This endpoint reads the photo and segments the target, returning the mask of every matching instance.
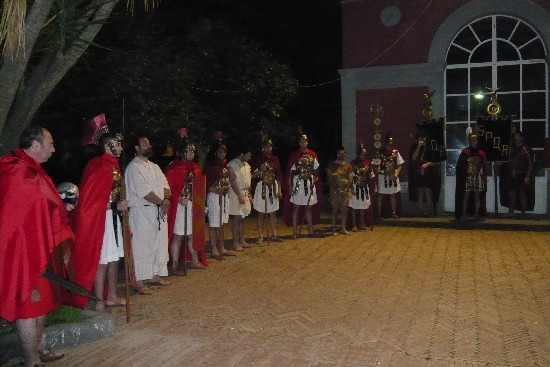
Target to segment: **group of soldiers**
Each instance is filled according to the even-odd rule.
[[[195,144],[188,138],[186,129],[179,129],[175,158],[163,172],[152,160],[153,148],[147,136],[139,136],[131,143],[136,155],[127,166],[123,175],[118,161],[123,149],[121,137],[109,132],[104,116],[91,120],[92,128],[83,143],[96,146],[100,153],[86,164],[79,186],[78,201],[66,190],[60,194],[40,165],[48,160],[55,150],[51,134],[45,128],[34,126],[27,128],[21,136],[18,150],[0,158],[0,266],[3,270],[0,280],[0,316],[16,323],[25,355],[25,363],[30,366],[62,358],[62,354],[44,350],[40,345],[44,316],[58,305],[60,301],[84,308],[89,300],[85,296],[59,292],[42,276],[44,269],[63,270],[68,278],[95,294],[97,312],[109,307],[126,305],[127,300],[117,296],[118,261],[124,256],[131,261],[131,283],[140,295],[151,295],[154,287],[170,285],[167,275],[184,276],[187,266],[201,270],[208,266],[207,257],[220,261],[252,246],[246,242],[244,220],[254,208],[258,215],[258,243],[283,241],[277,233],[277,212],[282,201],[284,222],[292,228],[292,238],[300,237],[303,224],[307,226],[307,236],[314,236],[314,224],[319,223],[322,192],[317,154],[308,147],[308,137],[300,133],[298,149],[290,155],[284,175],[278,157],[273,154],[273,141],[263,135],[261,153],[253,156],[251,148],[244,143],[233,150],[234,158],[228,162],[226,158],[228,149],[217,132],[202,170],[197,164]],[[376,192],[377,217],[399,218],[397,200],[401,189],[399,174],[405,161],[388,136],[371,163],[367,157],[367,149],[360,143],[355,159],[348,163],[344,147],[337,148],[335,159],[327,165],[326,172],[330,193],[332,235],[372,228],[371,193]],[[468,146],[461,153],[457,167],[457,216],[464,218],[470,196],[474,198],[475,216],[479,215],[486,183],[484,153],[476,147],[477,137],[471,134]],[[414,181],[420,212],[424,214],[424,204],[432,204],[434,181],[441,176],[439,165],[422,160],[427,138],[419,135],[410,152],[412,167],[409,180]],[[510,173],[509,192],[519,195],[519,201],[510,195],[513,204],[519,203],[523,211],[527,210],[526,186],[532,181],[533,169],[531,151],[524,146],[521,135],[516,135],[508,168]],[[227,249],[224,244],[224,226],[232,219],[232,245]],[[210,257],[206,253],[206,221],[209,229]],[[391,210],[384,215],[383,208]]]

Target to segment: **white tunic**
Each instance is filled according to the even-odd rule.
[[[144,199],[148,193],[153,192],[160,198],[164,198],[164,189],[169,189],[168,183],[159,166],[151,162],[135,157],[127,166],[125,178],[129,211],[129,222],[132,235],[132,246],[136,280],[152,279],[154,275],[167,276],[168,248],[168,232],[166,216],[162,216],[158,206]]]
[[[278,183],[279,182],[275,181],[273,186],[270,187],[268,186],[265,187],[265,193],[261,193],[264,189],[263,186],[262,181],[259,181],[256,186],[253,201],[253,205],[254,209],[261,213],[271,213],[277,211],[279,208],[279,198],[277,197],[278,189]],[[267,200],[263,199],[264,195]]]
[[[249,164],[245,161],[235,158],[227,164],[228,169],[234,173],[236,185],[243,196],[245,200],[245,204],[240,204],[236,193],[231,185],[230,186],[228,196],[229,204],[228,202],[229,215],[239,215],[244,218],[250,214],[251,210],[250,196],[251,176],[251,169]]]
[[[377,192],[381,194],[392,194],[400,192],[401,188],[399,178],[395,181],[384,175],[379,172],[377,180]],[[399,152],[397,154],[397,160],[396,162],[397,166],[401,165],[405,162]]]
[[[116,216],[117,229],[117,233],[115,238],[114,224],[112,210],[106,210],[105,227],[99,262],[99,264],[106,264],[117,261],[122,257],[124,257],[123,238],[121,222],[118,216]]]
[[[352,189],[352,195],[347,206],[353,209],[368,209],[370,206],[370,196],[369,187],[367,186],[358,189],[356,184],[353,184]],[[375,172],[371,171],[369,178],[374,178],[374,173]]]
[[[311,184],[314,178],[312,174],[311,179],[303,180],[298,176],[294,174],[292,184],[292,188],[293,192],[291,192],[290,202],[297,205],[313,205],[317,203],[317,198],[315,184]],[[319,166],[318,160],[315,158],[314,160],[313,169],[317,170]],[[296,171],[296,166],[295,164],[291,167],[291,171]],[[307,186],[307,195],[305,194],[306,190]]]
[[[192,201],[188,201],[187,207],[179,203],[178,203],[173,233],[177,235],[192,235],[193,219],[193,209],[192,211],[193,206]]]

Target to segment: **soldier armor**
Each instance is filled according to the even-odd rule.
[[[481,160],[479,156],[468,156],[467,161],[467,175],[470,176],[477,176],[480,174],[481,170]]]
[[[109,201],[111,203],[115,203],[116,206],[116,204],[121,198],[122,181],[122,177],[121,173],[119,169],[114,169],[113,172],[113,178],[112,189],[110,194]]]
[[[225,166],[221,171],[220,175],[214,186],[210,189],[214,191],[217,190],[222,190],[222,195],[224,195],[228,193],[230,184],[229,179],[229,172],[228,170]]]
[[[193,188],[193,182],[195,177],[193,173],[189,172],[186,176],[184,180],[184,186],[180,196],[183,199],[192,200]]]
[[[300,183],[303,179],[304,183],[310,181],[310,186],[312,186],[312,177],[314,170],[314,157],[310,155],[306,154],[300,158],[296,164],[296,174],[298,177],[293,193],[296,194],[299,189]],[[305,195],[308,195],[308,185],[304,184]]]

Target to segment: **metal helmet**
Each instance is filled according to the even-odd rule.
[[[79,195],[79,191],[78,187],[74,184],[70,182],[65,182],[61,183],[56,187],[64,203],[69,204],[76,205],[78,201]]]

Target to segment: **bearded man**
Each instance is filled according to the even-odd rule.
[[[132,245],[136,282],[135,286],[139,294],[148,295],[153,293],[147,285],[169,285],[171,281],[161,278],[168,275],[167,265],[168,259],[168,231],[166,216],[170,203],[170,188],[166,178],[159,166],[148,159],[153,156],[153,149],[148,137],[140,136],[135,142],[136,157],[131,161],[126,169],[125,179],[126,183],[129,212],[129,224],[132,235]]]

